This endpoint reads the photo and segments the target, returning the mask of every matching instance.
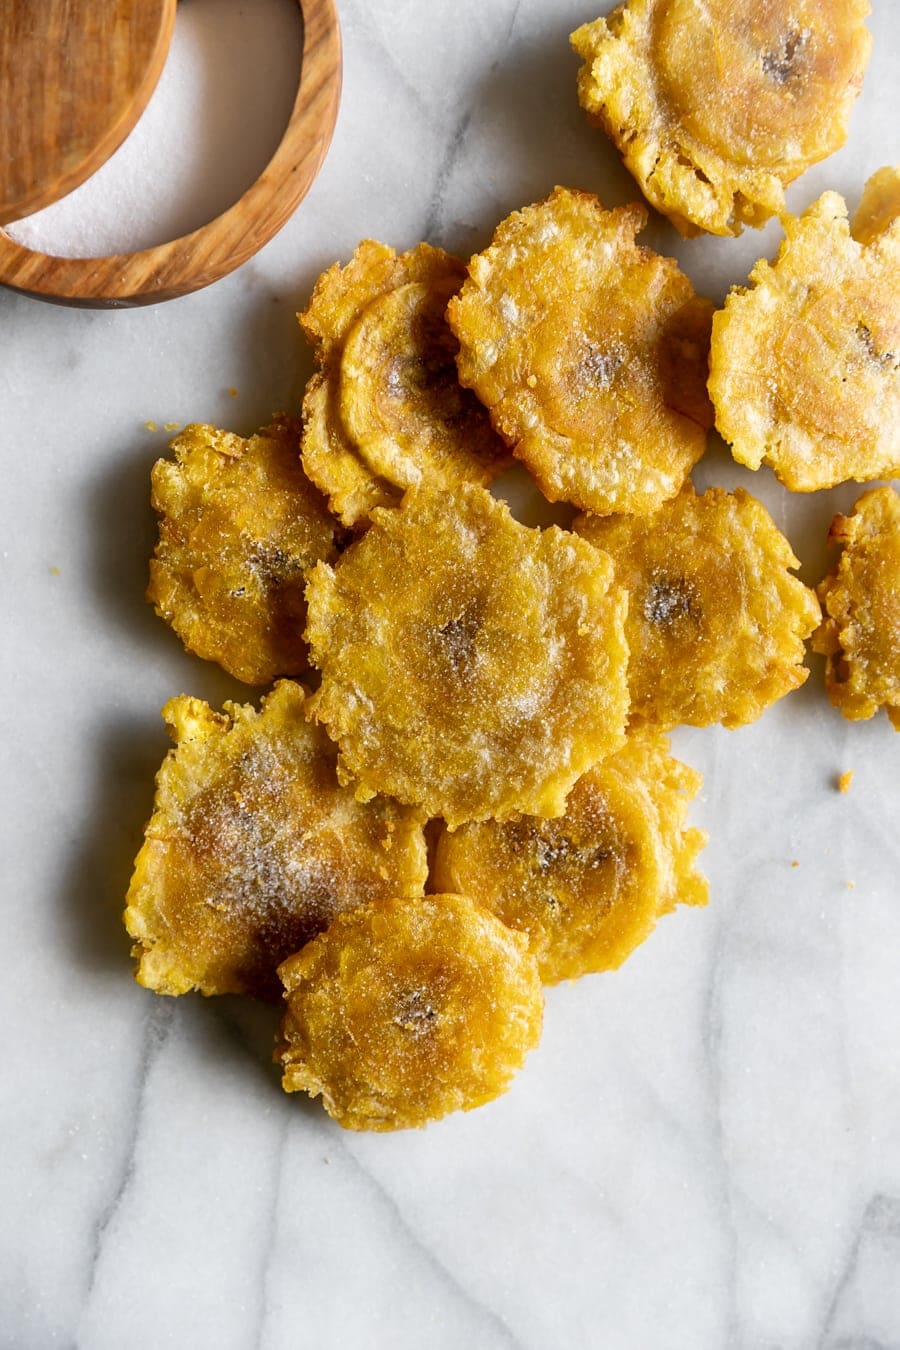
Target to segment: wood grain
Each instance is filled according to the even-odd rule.
[[[208,224],[172,242],[138,252],[90,259],[57,258],[18,244],[0,229],[0,284],[55,303],[96,308],[129,307],[159,302],[197,290],[225,276],[252,256],[283,226],[312,184],[330,144],[339,105],[341,80],[341,47],[339,23],[334,0],[300,0],[304,28],[300,84],[292,113],[280,145],[263,173],[233,206]]]
[[[98,169],[132,130],[158,81],[169,49],[177,0],[0,0],[0,224],[21,218],[64,196]]]

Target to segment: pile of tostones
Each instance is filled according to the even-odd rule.
[[[351,1130],[415,1127],[501,1094],[541,1035],[544,985],[617,968],[677,905],[705,905],[709,887],[695,865],[707,836],[686,821],[702,777],[670,754],[669,732],[680,725],[742,727],[807,679],[806,642],[827,657],[827,691],[848,719],[884,709],[900,730],[900,497],[889,487],[868,492],[831,530],[843,553],[816,593],[797,578],[798,558],[761,503],[743,489],[695,491],[689,476],[715,423],[744,466],[770,465],[786,487],[799,491],[900,473],[900,174],[887,168],[870,180],[853,223],[834,192],[785,225],[785,245],[716,311],[672,261],[635,242],[648,217],[640,204],[608,210],[593,196],[563,188],[509,216],[469,263],[423,243],[403,254],[370,239],[320,277],[300,321],[316,358],[299,422],[283,416],[249,440],[209,426],[189,426],[153,470],[153,503],[161,519],[147,596],[189,649],[249,684],[273,685],[258,707],[177,696],[162,711],[175,744],[164,762],[124,912],[141,984],[161,994],[233,993],[286,1001],[277,1052],[285,1090],[320,1095],[330,1115]],[[868,54],[867,0],[716,1],[702,23],[693,0],[632,0],[572,37],[583,60],[580,99],[614,139],[649,200],[685,232],[733,233],[782,209],[784,185],[841,143]],[[573,507],[572,528],[526,526],[489,487],[515,458],[547,500]]]

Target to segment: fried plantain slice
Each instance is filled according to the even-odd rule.
[[[432,879],[435,888],[473,895],[508,926],[526,932],[546,984],[618,967],[650,933],[659,917],[681,903],[703,905],[708,899],[708,883],[694,868],[696,856],[707,840],[704,831],[684,828],[689,802],[703,784],[701,775],[670,756],[667,736],[653,727],[630,731],[626,745],[582,776],[569,794],[564,816],[549,821],[527,816],[501,823],[493,821],[463,825],[454,834],[444,830],[438,843]]]
[[[900,215],[900,168],[893,166],[885,166],[873,174],[865,183],[861,199],[850,226],[852,236],[862,245],[872,244],[879,236],[887,233]]]
[[[181,994],[195,988],[206,994],[240,993],[263,997],[278,996],[277,964],[325,928],[338,912],[382,896],[422,894],[427,866],[421,815],[380,797],[362,805],[335,777],[335,748],[306,715],[306,693],[300,685],[282,680],[263,701],[260,710],[227,702],[221,715],[199,699],[182,696],[170,700],[162,712],[176,744],[159,770],[153,814],[138,856],[126,903],[125,924],[135,943],[138,982],[162,994]]]
[[[612,564],[587,544],[554,526],[542,531],[517,524],[504,504],[479,487],[464,484],[451,494],[426,487],[410,490],[397,510],[374,510],[372,527],[332,567],[321,563],[311,575],[307,591],[312,659],[323,675],[312,709],[340,746],[339,773],[344,781],[357,778],[359,795],[383,792],[445,818],[449,824],[524,811],[539,815],[560,814],[567,792],[581,772],[621,744],[627,705],[623,619],[627,598],[612,582]]]
[[[402,256],[376,241],[364,241],[344,269],[335,264],[319,278],[308,308],[298,319],[314,346],[321,371],[310,384],[304,405],[303,463],[309,476],[327,493],[332,508],[349,527],[364,521],[375,505],[395,504],[403,489],[431,477],[447,487],[466,480],[487,485],[509,461],[506,450],[477,399],[459,384],[455,364],[456,342],[443,317],[447,302],[466,277],[463,261],[423,243]]]
[[[468,481],[488,484],[508,461],[507,451],[478,400],[459,384],[455,359],[458,345],[445,320],[446,303],[457,293],[465,273],[461,263],[433,285],[411,282],[368,304],[348,336],[341,361],[340,404],[344,424],[370,470],[402,488],[417,485],[426,474],[446,484]]]
[[[779,480],[793,491],[815,491],[852,479],[860,482],[900,474],[900,220],[891,217],[887,199],[877,185],[864,201],[860,227],[870,242],[862,243],[852,237],[843,198],[827,192],[799,218],[784,217],[786,236],[774,265],[760,259],[751,273],[751,288],[734,288],[714,320],[710,382],[717,425],[737,461],[753,469],[769,463]],[[884,218],[887,227],[873,233],[875,221]]]
[[[584,25],[571,35],[572,46],[584,62],[578,77],[579,102],[611,138],[647,199],[687,237],[705,231],[719,235],[739,234],[744,224],[758,226],[784,209],[784,188],[812,165],[827,157],[845,142],[850,111],[861,88],[872,40],[863,23],[871,8],[868,0],[628,0],[606,17]]]
[[[328,930],[280,967],[287,1004],[279,1050],[285,1090],[321,1095],[327,1111],[346,1129],[383,1131],[422,1126],[453,1111],[474,1109],[502,1094],[540,1037],[543,1002],[537,966],[524,938],[462,895],[430,895],[417,899],[386,899],[337,917]]]
[[[448,319],[460,342],[459,376],[490,409],[492,420],[551,501],[563,500],[596,512],[649,512],[676,493],[703,452],[713,415],[705,387],[712,305],[697,296],[675,262],[633,242],[647,218],[639,204],[605,211],[591,194],[557,188],[547,200],[513,214],[499,225],[490,248],[470,260],[470,278],[448,306]]]
[[[884,707],[895,730],[900,731],[900,495],[891,487],[881,487],[862,494],[849,516],[834,516],[828,542],[844,546],[839,560],[817,589],[825,617],[812,639],[812,649],[826,656],[826,686],[832,702],[848,720],[870,719],[880,707]]]
[[[631,593],[625,634],[630,648],[629,673],[633,718],[667,728],[683,723],[699,726],[717,722],[733,728],[755,720],[769,704],[803,683],[809,674],[803,665],[804,642],[819,622],[820,612],[814,593],[789,572],[799,562],[761,503],[739,488],[730,493],[713,487],[699,497],[688,483],[676,499],[650,517],[579,517],[575,530],[612,556],[617,580]]]
[[[326,377],[320,373],[313,376],[307,386],[303,402],[302,464],[306,474],[328,498],[330,508],[345,526],[351,528],[367,520],[373,508],[395,506],[403,493],[374,474],[360,458],[343,429],[339,412],[335,407],[336,394]]]
[[[298,460],[298,423],[283,417],[249,440],[208,425],[190,425],[170,443],[175,460],[159,459],[152,470],[152,504],[160,516],[159,538],[151,564],[147,598],[193,653],[218,663],[233,676],[250,684],[266,684],[278,675],[302,673],[309,667],[303,633],[306,612],[304,594],[306,572],[319,559],[334,559],[338,550],[337,525],[318,492],[303,473]]]
[[[463,264],[438,248],[423,242],[400,256],[388,245],[372,240],[364,240],[358,246],[349,262],[343,267],[336,261],[317,280],[307,309],[297,316],[302,329],[316,351],[317,358],[323,367],[330,367],[339,362],[345,340],[358,318],[362,307],[380,296],[410,282],[429,284],[443,281],[451,270],[462,268]]]

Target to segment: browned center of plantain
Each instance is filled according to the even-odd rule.
[[[608,390],[627,360],[627,351],[623,343],[613,342],[604,346],[594,341],[588,340],[582,348],[570,380],[573,394],[578,397],[593,389]]]
[[[470,599],[463,607],[460,612],[436,631],[437,642],[436,647],[438,658],[442,663],[448,665],[457,679],[464,679],[472,673],[477,662],[477,639],[482,627],[483,617],[483,606],[478,599]]]
[[[590,843],[587,847],[562,832],[550,822],[541,827],[522,820],[511,828],[510,843],[513,853],[526,857],[532,870],[545,876],[553,872],[596,870],[608,863],[615,864],[620,860],[615,839],[604,840],[602,844]],[[555,907],[558,903],[555,897],[546,896],[548,903]]]
[[[280,547],[259,542],[253,546],[248,556],[248,563],[251,569],[259,578],[265,587],[275,589],[302,576],[304,569],[300,561],[291,557]]]
[[[856,327],[856,336],[865,359],[884,369],[896,369],[900,363],[897,353],[887,350],[879,350],[874,336],[871,330],[865,322],[860,321]]]
[[[385,390],[390,399],[399,405],[394,414],[402,426],[407,424],[411,414],[425,421],[436,421],[451,429],[462,425],[469,419],[479,423],[484,421],[484,410],[472,394],[459,386],[455,357],[459,345],[443,320],[443,301],[439,308],[425,306],[416,314],[412,326],[409,351],[394,354],[389,358],[385,378]]]
[[[185,815],[185,832],[197,857],[205,860],[207,876],[216,876],[205,904],[235,919],[254,919],[253,943],[261,954],[272,953],[271,970],[285,951],[298,950],[327,924],[334,909],[334,896],[321,869],[311,864],[303,873],[303,906],[297,904],[298,871],[296,858],[290,860],[285,849],[273,835],[272,817],[285,781],[260,756],[248,751],[242,758],[234,779],[198,796]],[[244,781],[268,782],[269,788],[251,796],[240,791],[237,785],[243,776]]]
[[[699,619],[700,615],[699,601],[684,578],[676,577],[659,577],[651,581],[645,593],[643,604],[643,616],[648,622],[661,627],[668,626],[683,618]]]
[[[761,60],[763,72],[777,84],[784,86],[794,81],[801,81],[807,75],[807,64],[806,57],[811,36],[811,29],[799,27],[796,23],[790,23],[787,28],[780,42],[764,51]]]
[[[397,1011],[393,1020],[395,1024],[409,1033],[415,1039],[422,1039],[431,1032],[438,1017],[438,1012],[429,999],[427,992],[420,988],[414,988],[401,992],[397,998]]]
[[[596,870],[616,857],[613,850],[604,846],[583,848],[564,836],[556,839],[537,838],[536,842],[535,857],[540,872],[547,872],[555,868],[562,868],[567,865],[582,870]]]

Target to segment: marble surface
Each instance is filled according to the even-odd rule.
[[[270,1062],[271,1013],[234,1000],[159,1000],[133,984],[119,911],[166,741],[157,708],[180,689],[216,700],[241,693],[223,676],[186,655],[141,599],[155,527],[147,501],[147,473],[165,440],[143,424],[212,419],[248,431],[277,407],[295,407],[310,365],[292,319],[318,272],[368,234],[404,248],[423,237],[465,253],[484,245],[499,217],[560,183],[600,191],[610,205],[635,195],[611,148],[579,115],[566,33],[596,12],[586,0],[340,0],[346,51],[344,103],[329,161],[300,212],[260,256],[212,290],[144,312],[69,312],[0,293],[2,716],[4,742],[0,1130],[0,1345],[5,1350],[194,1347],[198,1350],[461,1350],[808,1350],[895,1350],[900,1343],[900,741],[883,718],[849,725],[826,702],[817,658],[808,684],[744,731],[679,730],[675,750],[707,776],[691,819],[709,828],[710,907],[669,917],[620,972],[548,991],[545,1038],[508,1095],[489,1107],[407,1135],[342,1134],[315,1104],[283,1097]],[[874,0],[875,53],[846,148],[793,187],[794,210],[833,186],[855,201],[866,175],[897,154],[900,13],[890,0]],[[856,488],[791,499],[766,472],[750,476],[714,446],[696,474],[699,482],[744,483],[765,500],[816,581],[823,568],[825,527]],[[717,299],[777,244],[780,229],[684,244],[658,219],[646,235]],[[856,770],[850,794],[835,791],[836,774]]]

